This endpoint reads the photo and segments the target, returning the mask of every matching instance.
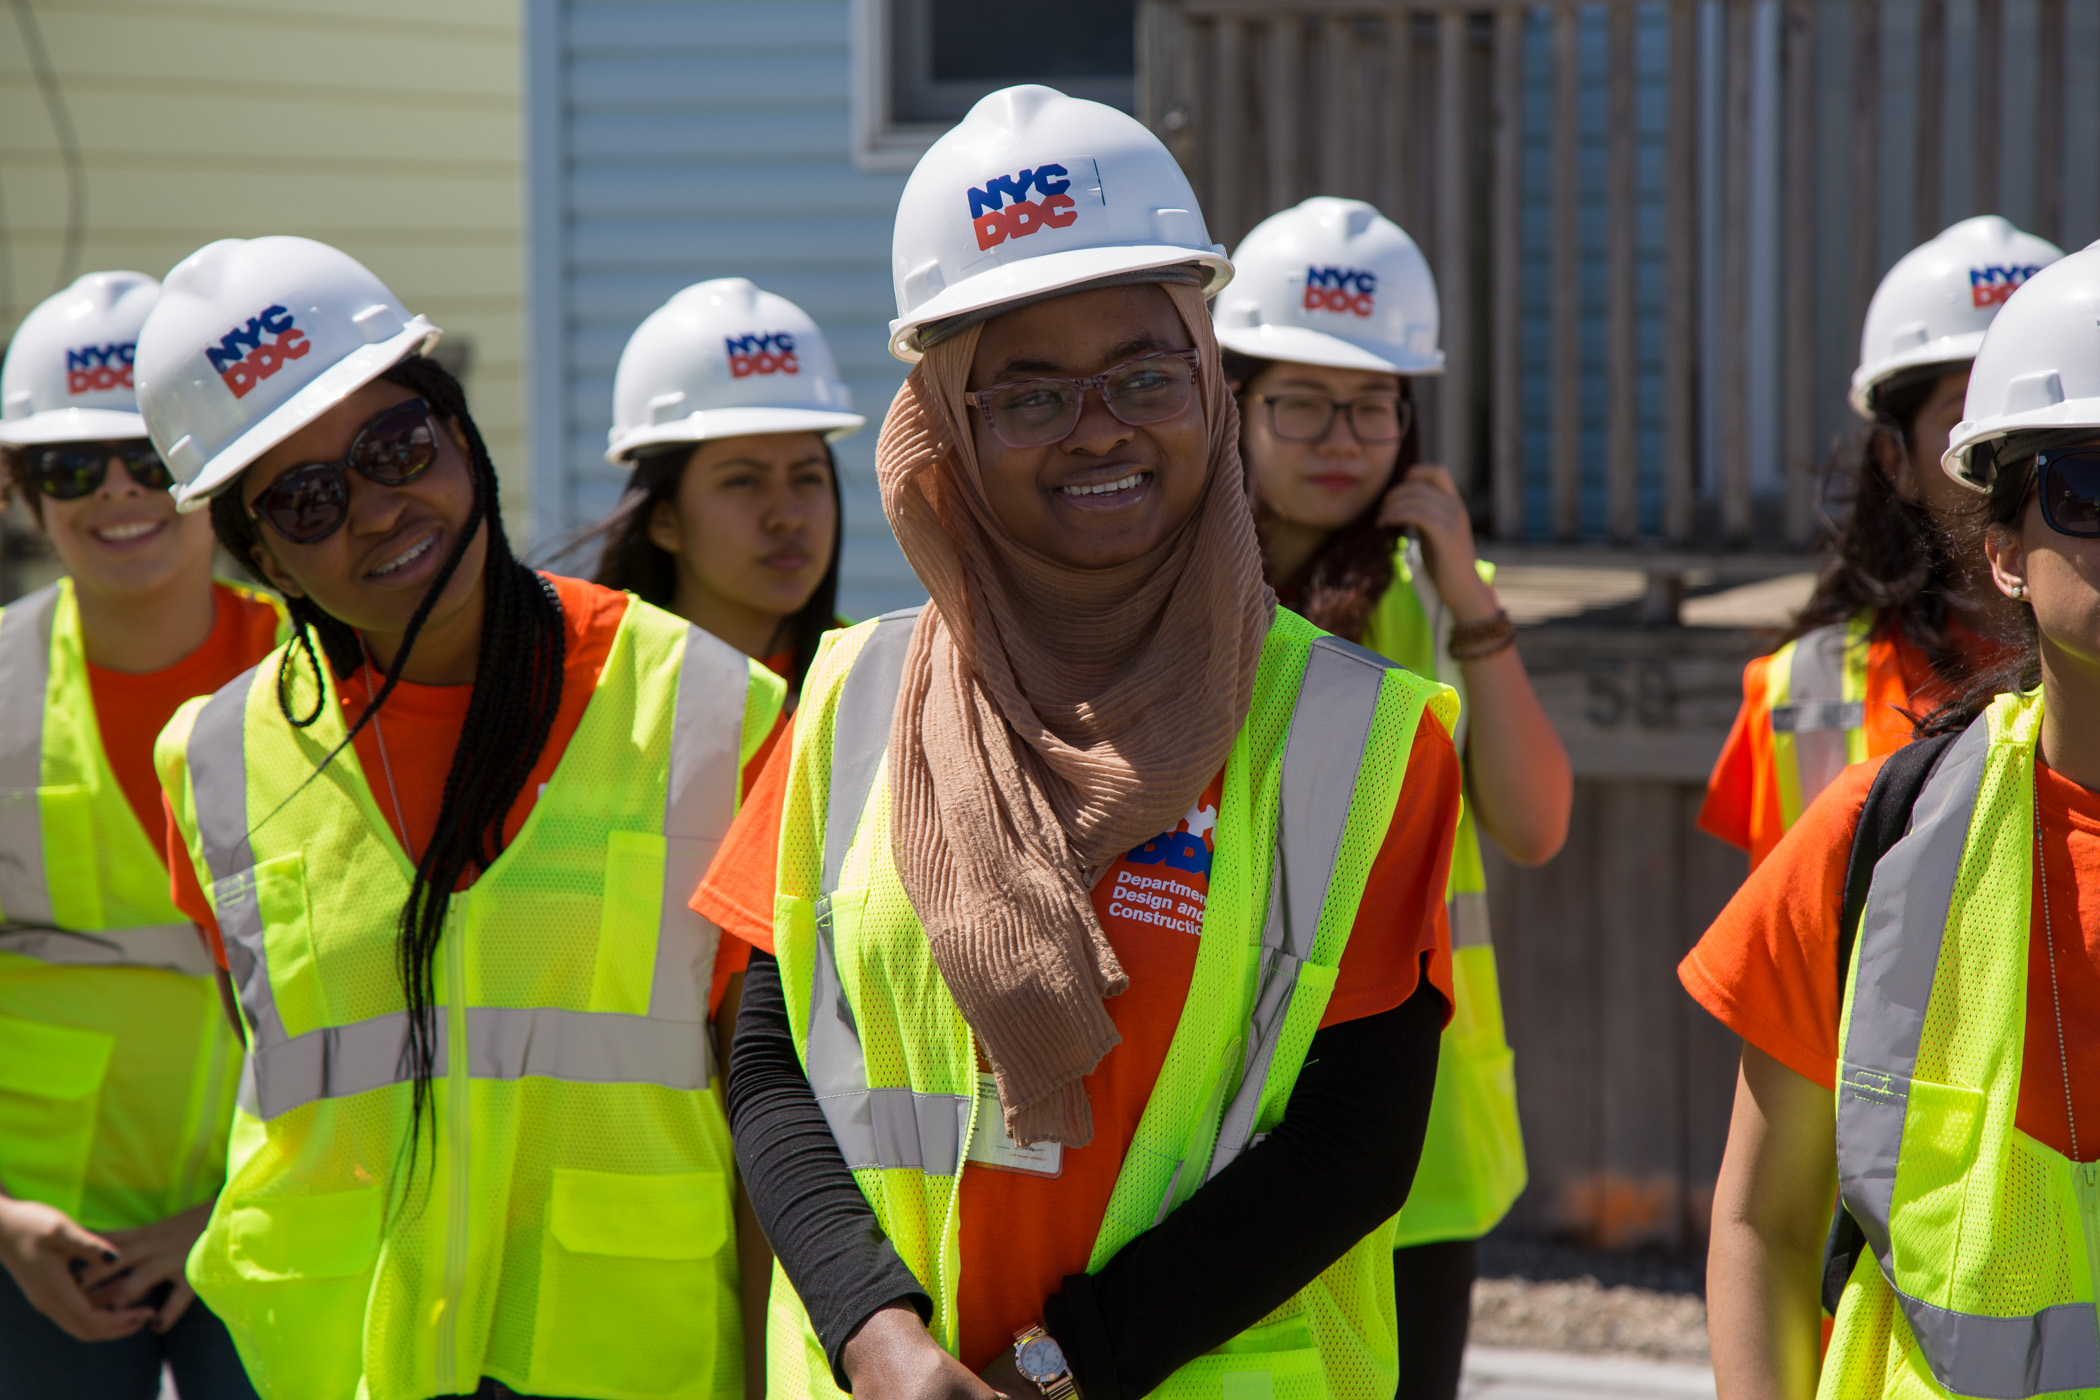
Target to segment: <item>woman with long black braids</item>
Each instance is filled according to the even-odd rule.
[[[829,444],[864,427],[820,329],[798,306],[741,278],[722,278],[685,288],[641,322],[622,353],[614,382],[614,418],[605,459],[634,469],[618,509],[578,543],[601,546],[595,580],[664,607],[772,667],[798,691],[824,633],[835,627],[842,522],[838,470]]]
[[[734,969],[716,959],[716,933],[682,899],[738,803],[742,773],[775,728],[781,683],[722,643],[627,595],[521,566],[503,534],[494,469],[454,378],[424,353],[439,333],[342,252],[301,238],[211,244],[175,267],[138,343],[141,408],[190,511],[208,506],[221,543],[289,598],[295,637],[250,674],[178,712],[158,744],[179,905],[214,934],[238,997],[247,1050],[226,1189],[189,1263],[192,1283],[223,1317],[264,1397],[729,1396],[744,1390],[729,1147],[709,1018]]]

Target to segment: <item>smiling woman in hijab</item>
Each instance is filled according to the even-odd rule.
[[[1237,449],[1238,423],[1203,300],[1231,275],[1169,153],[1130,117],[1036,86],[990,95],[920,161],[897,216],[895,353],[917,364],[882,427],[877,463],[886,513],[932,602],[831,636],[811,669],[794,727],[732,828],[693,905],[755,948],[727,1086],[739,1163],[779,1261],[768,1332],[771,1394],[905,1397],[1214,1395],[1239,1385],[1279,1396],[1390,1397],[1396,1377],[1390,1226],[1420,1151],[1451,984],[1443,896],[1459,802],[1452,695],[1279,609],[1263,578]]]

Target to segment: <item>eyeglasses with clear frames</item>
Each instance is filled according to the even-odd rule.
[[[1097,392],[1111,415],[1128,426],[1145,426],[1170,420],[1185,411],[1192,400],[1199,351],[1188,349],[1140,356],[1088,377],[1044,377],[1004,382],[965,394],[966,401],[981,412],[994,435],[1009,448],[1023,450],[1061,442],[1076,429],[1086,393]]]

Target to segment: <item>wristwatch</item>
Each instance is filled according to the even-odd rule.
[[[1023,1377],[1034,1384],[1049,1400],[1069,1400],[1079,1394],[1060,1344],[1035,1323],[1015,1333],[1014,1356],[1017,1369]]]

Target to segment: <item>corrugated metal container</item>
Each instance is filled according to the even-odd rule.
[[[840,444],[846,537],[840,607],[858,618],[923,598],[882,517],[873,474],[875,428],[905,372],[884,348],[893,307],[888,265],[891,222],[905,175],[856,170],[849,151],[849,8],[847,0],[620,0],[529,0],[526,12],[531,311],[534,532],[542,538],[602,517],[615,503],[625,474],[602,461],[617,355],[639,321],[681,287],[713,277],[745,276],[803,306],[823,327],[870,428]]]

